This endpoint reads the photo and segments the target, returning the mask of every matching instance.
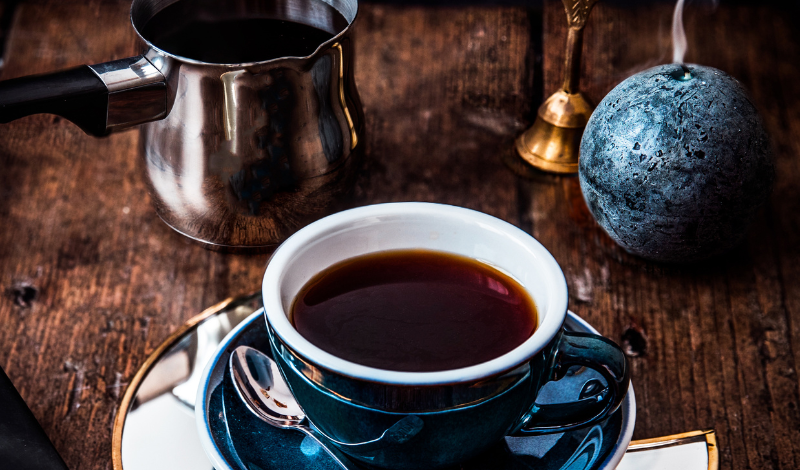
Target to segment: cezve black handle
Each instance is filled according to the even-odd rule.
[[[68,470],[66,465],[29,409],[1,367],[0,370],[0,468],[19,470]]]
[[[73,122],[89,135],[102,136],[113,131],[148,121],[160,119],[166,116],[167,97],[165,79],[159,70],[143,56],[138,56],[106,63],[80,67],[47,74],[22,77],[0,82],[0,122],[5,123],[33,114],[46,113],[59,115]]]

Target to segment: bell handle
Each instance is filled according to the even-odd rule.
[[[570,94],[578,93],[579,89],[580,68],[583,43],[583,29],[593,6],[599,0],[562,0],[565,8],[569,28],[568,31],[564,74],[565,76],[562,90]]]

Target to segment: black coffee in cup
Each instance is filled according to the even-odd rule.
[[[340,12],[323,2],[315,1],[304,2],[315,12],[310,18],[318,19],[313,26],[302,22],[272,17],[275,13],[270,10],[270,5],[280,6],[280,1],[252,2],[249,8],[240,12],[236,7],[221,1],[181,0],[164,8],[145,24],[141,32],[142,36],[163,51],[183,57],[209,63],[232,64],[264,61],[284,57],[304,57],[310,55],[323,43],[345,28],[349,24]]]
[[[536,307],[524,288],[514,279],[487,264],[462,256],[427,250],[396,250],[363,255],[335,264],[313,277],[296,296],[291,313],[291,321],[299,333],[316,346],[340,358],[380,369],[417,372],[450,370],[478,364],[498,357],[514,349],[531,337],[538,324]]]

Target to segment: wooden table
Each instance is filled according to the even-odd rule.
[[[557,0],[545,0],[543,7],[462,5],[449,7],[366,3],[359,21],[357,81],[367,112],[369,171],[357,187],[356,204],[419,199],[472,207],[517,224],[541,241],[562,265],[569,282],[571,308],[630,351],[638,409],[636,439],[705,428],[717,429],[723,469],[800,469],[800,225],[800,46],[798,14],[768,5],[689,6],[687,10],[688,60],[718,67],[739,78],[749,88],[774,141],[777,178],[770,204],[762,211],[745,244],[719,259],[692,266],[660,266],[628,255],[604,234],[586,209],[576,178],[538,175],[532,181],[514,176],[500,161],[513,151],[512,138],[528,125],[540,101],[559,86],[566,28],[563,7]],[[110,469],[111,426],[124,388],[146,356],[185,320],[220,299],[258,289],[267,256],[223,255],[194,246],[163,225],[150,206],[136,151],[139,134],[133,130],[102,139],[90,138],[62,118],[39,114],[0,128],[0,361],[71,469]],[[127,17],[129,1],[54,0],[19,3],[10,25],[2,79],[129,56],[138,52]],[[586,30],[584,84],[594,103],[629,74],[669,60],[671,3],[599,3]]]

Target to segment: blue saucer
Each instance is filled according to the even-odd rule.
[[[227,335],[204,370],[195,410],[201,442],[216,470],[340,470],[338,466],[316,442],[299,432],[275,428],[263,422],[248,411],[234,390],[227,368],[230,352],[240,345],[247,345],[271,355],[262,308],[255,312]],[[534,468],[538,470],[613,470],[623,457],[632,436],[635,418],[635,400],[632,387],[619,410],[606,420],[597,425],[566,433],[531,437],[507,437],[481,455],[455,468],[462,470],[518,470]],[[541,403],[555,403],[575,400],[586,382],[598,376],[592,370],[583,369],[556,382],[548,383],[538,396]],[[591,326],[570,312],[565,323],[567,330],[597,333]]]

